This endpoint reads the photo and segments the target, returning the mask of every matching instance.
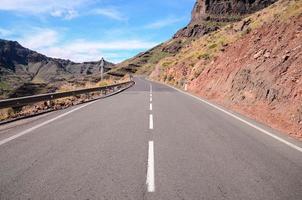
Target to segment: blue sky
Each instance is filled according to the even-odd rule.
[[[0,38],[17,41],[26,47],[35,50],[48,56],[68,59],[79,62],[85,61],[98,60],[103,57],[108,60],[116,63],[133,56],[138,53],[169,39],[177,30],[185,26],[190,21],[190,14],[195,0],[59,0],[0,0]]]

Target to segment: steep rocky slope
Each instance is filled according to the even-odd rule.
[[[100,75],[100,66],[103,65],[106,72],[112,68],[114,64],[108,62],[103,59],[97,62],[77,63],[67,60],[50,58],[31,50],[23,47],[17,42],[4,40],[0,40],[0,95],[7,94],[11,92],[19,87],[29,85],[30,88],[35,84],[41,84],[41,85],[80,78],[91,75]]]
[[[230,24],[219,30],[201,37],[188,45],[175,55],[160,60],[152,74],[152,78],[183,88],[188,84],[189,91],[242,113],[298,138],[302,139],[302,24],[302,0],[281,0],[267,8],[245,18],[242,21]]]
[[[118,64],[116,69],[114,69],[114,73],[119,74],[132,73],[149,74],[153,70],[155,65],[162,59],[170,56],[174,56],[189,44],[197,38],[217,30],[235,21],[239,21],[248,14],[252,13],[270,5],[277,0],[197,0],[192,12],[192,18],[189,24],[185,27],[177,32],[172,39],[153,48],[119,64]]]

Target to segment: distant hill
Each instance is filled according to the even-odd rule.
[[[10,92],[26,84],[45,84],[74,79],[81,78],[92,75],[100,75],[101,65],[104,65],[104,72],[111,70],[115,65],[102,59],[100,61],[94,62],[77,63],[67,60],[52,58],[46,56],[21,46],[17,41],[9,41],[0,39],[0,95]]]

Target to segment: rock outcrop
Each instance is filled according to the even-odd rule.
[[[201,36],[213,31],[217,30],[224,22],[237,21],[247,14],[251,14],[268,6],[277,1],[278,0],[197,0],[193,9],[190,23],[184,28],[177,32],[174,36],[174,38],[185,37],[192,37]]]
[[[210,17],[212,16],[223,17],[229,18],[230,15],[240,15],[249,14],[255,12],[264,8],[277,1],[278,0],[197,0],[193,9],[192,14],[192,18],[191,23],[193,23],[201,20],[205,20]]]

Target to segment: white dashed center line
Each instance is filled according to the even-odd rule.
[[[155,192],[155,185],[154,162],[154,143],[153,141],[149,141],[148,156],[148,164],[147,177],[146,181],[147,187],[148,192]]]
[[[149,116],[149,129],[152,130],[153,130],[154,126],[153,128],[153,116],[151,113]]]
[[[154,143],[153,141],[149,141],[148,152],[148,161],[147,172],[146,183],[148,192],[153,193],[151,192],[155,192],[155,183],[154,162]],[[150,83],[150,104],[149,111],[150,109],[149,122],[149,129],[152,130],[153,130],[154,126],[153,118],[153,114],[151,114],[152,109],[153,111],[152,96],[152,86]]]

